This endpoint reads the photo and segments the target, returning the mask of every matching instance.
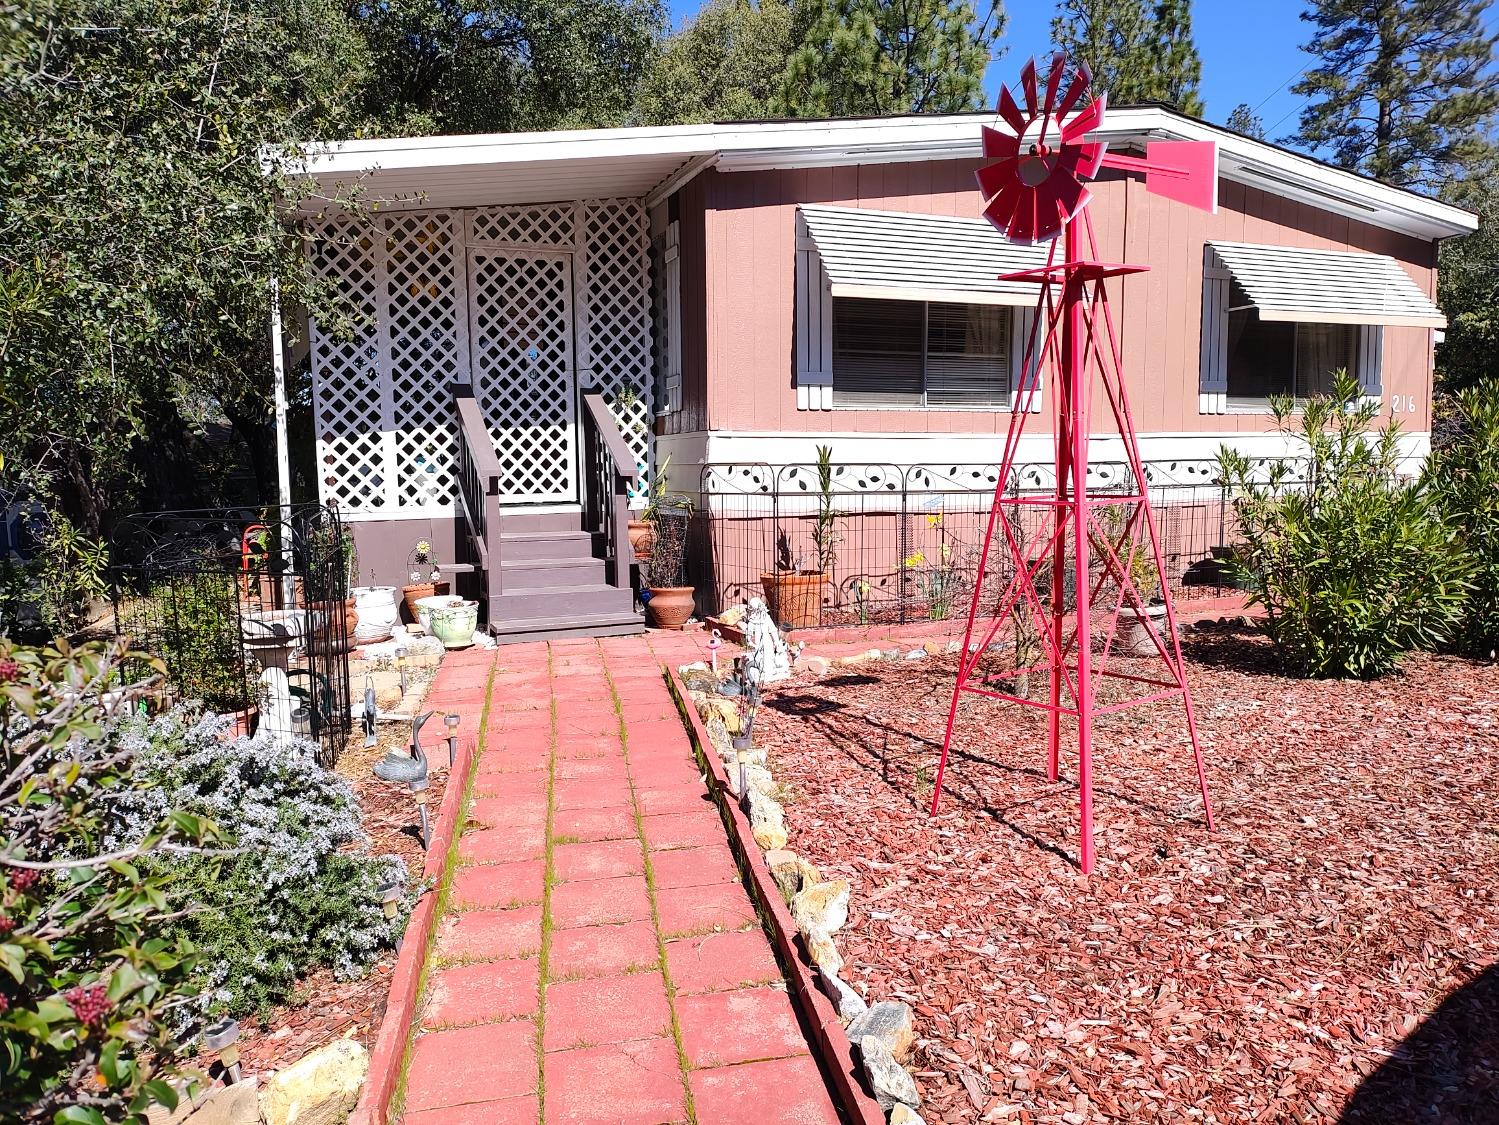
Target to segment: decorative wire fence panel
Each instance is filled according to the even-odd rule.
[[[310,504],[293,508],[287,521],[254,509],[172,511],[132,515],[121,522],[112,540],[110,579],[116,632],[131,639],[136,648],[162,658],[173,690],[183,699],[201,701],[208,709],[233,716],[245,729],[271,721],[286,726],[281,732],[316,740],[324,765],[335,762],[350,729],[348,650],[352,626],[348,582],[353,543],[333,510]]]
[[[831,467],[830,490],[836,515],[831,547],[819,553],[817,537],[820,486],[817,466],[741,463],[705,465],[700,482],[695,581],[707,611],[714,613],[764,593],[777,571],[823,571],[828,576],[817,597],[815,624],[823,626],[902,623],[965,617],[972,594],[999,473],[999,465],[918,466],[889,464],[838,464]],[[1226,569],[1218,560],[1236,539],[1232,504],[1212,461],[1146,462],[1145,469],[1171,591],[1176,599],[1218,596],[1231,590]],[[1017,502],[1055,494],[1051,464],[1015,465],[1005,496],[1014,500],[1007,513],[1021,543],[1031,542],[1051,516],[1046,509]],[[983,604],[997,600],[1012,577],[1010,554],[996,527],[996,542],[988,557]],[[1123,462],[1090,465],[1090,491],[1128,492],[1133,481]],[[1094,580],[1102,574],[1102,560],[1094,557]],[[1037,578],[1037,585],[1049,590],[1050,574]],[[1069,552],[1068,595],[1073,581]]]

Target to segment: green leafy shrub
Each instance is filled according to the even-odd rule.
[[[118,737],[111,714],[143,703],[151,685],[122,686],[121,667],[150,665],[118,645],[38,650],[0,644],[0,1120],[77,1122],[81,1125],[144,1121],[144,1110],[155,1102],[174,1107],[177,1097],[168,1081],[176,1048],[172,1009],[191,997],[192,945],[169,928],[165,858],[211,870],[212,859],[190,849],[215,837],[212,823],[163,805],[122,832],[113,828],[116,802],[139,794],[134,746]]]
[[[1297,462],[1282,460],[1260,467],[1227,447],[1219,453],[1220,469],[1231,492],[1244,544],[1239,558],[1253,602],[1265,607],[1264,628],[1290,670],[1308,676],[1372,678],[1392,670],[1406,651],[1443,645],[1457,630],[1470,585],[1471,566],[1456,534],[1443,520],[1429,490],[1415,482],[1400,481],[1396,472],[1399,430],[1395,422],[1371,433],[1379,404],[1360,400],[1357,382],[1339,372],[1332,394],[1304,401],[1298,425],[1292,426],[1296,403],[1284,397],[1271,399],[1277,429],[1294,437],[1305,450]]]
[[[104,543],[80,533],[76,527],[60,514],[52,513],[39,537],[33,557],[24,560],[0,559],[0,632],[8,632],[13,640],[42,643],[55,636],[70,634],[88,623],[90,602],[108,593],[104,575],[108,559]]]
[[[281,746],[267,740],[224,739],[225,720],[179,707],[155,718],[131,720],[121,738],[135,753],[144,787],[131,790],[117,807],[124,836],[173,807],[213,819],[231,853],[213,868],[168,856],[155,861],[157,870],[169,878],[170,899],[183,913],[173,928],[202,952],[192,979],[200,996],[194,1007],[201,1016],[262,1011],[290,996],[299,978],[315,968],[330,967],[343,980],[364,974],[380,950],[394,945],[405,919],[384,916],[380,887],[405,884],[405,866],[398,857],[368,855],[355,795],[346,781],[318,764],[316,744],[298,739]]]
[[[1454,639],[1458,647],[1471,654],[1492,659],[1499,648],[1499,382],[1490,380],[1451,396],[1455,414],[1452,438],[1434,451],[1426,469],[1426,484],[1450,526],[1456,528],[1474,569],[1473,588],[1466,605],[1461,627]]]

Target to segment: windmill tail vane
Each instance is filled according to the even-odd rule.
[[[1048,778],[1059,779],[1064,739],[1075,747],[1080,809],[1079,865],[1085,873],[1094,869],[1092,761],[1095,719],[1136,706],[1179,700],[1209,829],[1214,823],[1164,554],[1123,378],[1124,363],[1107,284],[1148,267],[1100,261],[1087,184],[1104,168],[1144,175],[1147,192],[1212,211],[1216,208],[1216,147],[1209,142],[1148,142],[1144,158],[1107,154],[1105,143],[1086,139],[1104,123],[1105,99],[1091,97],[1091,75],[1058,54],[1042,77],[1034,60],[1023,68],[1017,94],[1001,89],[996,127],[983,127],[984,164],[977,173],[985,218],[1014,243],[1050,242],[1045,265],[1004,275],[1004,279],[1038,285],[1037,303],[979,561],[931,804],[937,814],[962,697],[966,694],[1008,701],[1046,714]],[[1039,397],[1051,407],[1051,480],[1031,481],[1023,492],[1013,479],[1018,449]],[[1123,460],[1090,466],[1090,444],[1102,438],[1122,449]],[[1032,699],[1031,677],[1044,681],[1044,698]]]

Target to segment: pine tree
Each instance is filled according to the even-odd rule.
[[[760,119],[770,116],[793,45],[793,14],[788,0],[710,0],[694,18],[668,40],[660,56],[637,90],[635,121],[645,125]]]
[[[1201,116],[1205,108],[1197,90],[1201,77],[1201,61],[1192,37],[1190,0],[1157,0],[1149,29],[1150,53],[1152,57],[1153,100],[1163,101],[1190,115]]]
[[[1092,71],[1095,90],[1107,92],[1114,105],[1154,101],[1169,104],[1189,114],[1200,115],[1204,108],[1197,91],[1202,66],[1191,33],[1189,0],[1159,0],[1148,8],[1143,0],[1062,0],[1051,26],[1053,44],[1070,57],[1086,63]]]
[[[1231,112],[1226,122],[1226,127],[1240,134],[1260,140],[1265,139],[1265,130],[1262,118],[1246,103],[1239,103]]]
[[[978,12],[968,0],[802,0],[794,5],[794,39],[799,45],[788,62],[774,109],[783,116],[828,117],[916,112],[955,112],[979,108],[983,102],[982,80],[1006,21],[1002,0],[982,0]]]
[[[1488,143],[1482,134],[1492,122],[1499,100],[1491,75],[1495,37],[1485,32],[1482,19],[1490,0],[1321,0],[1301,16],[1317,29],[1304,49],[1321,60],[1292,90],[1311,102],[1301,113],[1299,132],[1288,140],[1311,150],[1322,150],[1338,165],[1399,185],[1435,190],[1480,158]]]

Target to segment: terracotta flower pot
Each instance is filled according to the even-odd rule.
[[[410,620],[414,622],[419,620],[417,602],[424,598],[440,595],[446,595],[449,591],[449,583],[444,581],[407,585],[402,587],[402,594],[405,607]]]
[[[652,625],[664,630],[681,630],[694,611],[694,586],[678,587],[650,587],[650,597],[646,604],[647,613]]]
[[[629,520],[627,527],[628,538],[636,560],[642,561],[647,560],[651,557],[654,543],[654,527],[649,521],[641,520]]]
[[[819,571],[779,571],[775,572],[762,572],[761,579],[767,605],[773,621],[790,628],[805,628],[819,625],[822,589],[828,579],[826,573]]]

